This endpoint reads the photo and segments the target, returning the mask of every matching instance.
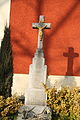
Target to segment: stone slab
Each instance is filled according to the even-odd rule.
[[[42,49],[38,48],[36,51],[36,53],[35,53],[33,58],[32,60],[32,64],[30,65],[29,72],[28,87],[26,88],[25,95],[25,104],[28,105],[45,105],[46,99],[46,95],[43,85],[43,83],[46,84],[47,74],[47,66],[45,65],[45,61],[44,54]]]
[[[33,89],[29,88],[31,89],[27,89],[25,96],[25,104],[28,105],[45,105],[46,103],[47,96],[44,89],[37,89],[31,88]]]
[[[19,112],[17,119],[18,120],[51,120],[52,116],[52,112],[50,108],[46,106],[32,105],[28,105],[30,106],[23,106],[19,109],[18,113]]]
[[[35,55],[35,56],[32,61],[32,63],[29,68],[29,75],[28,84],[29,82],[28,87],[31,88],[36,88],[40,89],[41,88],[42,90],[42,83],[46,84],[47,72],[47,65],[44,65],[45,61],[44,57],[42,56]]]
[[[42,83],[46,84],[47,70],[47,66],[45,64],[45,67],[44,65],[42,69],[38,69],[34,70],[34,67],[36,66],[31,65],[30,68],[31,71],[30,71],[28,83],[29,83],[29,86],[27,87],[31,88],[35,88],[40,89],[41,88],[42,90],[43,86]]]

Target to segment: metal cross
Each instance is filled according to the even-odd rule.
[[[35,29],[38,29],[39,30],[38,35],[38,48],[41,49],[43,48],[43,43],[44,33],[43,35],[44,29],[47,29],[51,28],[51,24],[49,23],[44,23],[44,16],[40,16],[39,19],[39,23],[32,23],[32,27]]]

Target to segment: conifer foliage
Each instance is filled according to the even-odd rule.
[[[4,36],[3,40],[2,41],[0,51],[0,95],[4,96],[6,98],[10,96],[11,96],[11,91],[13,76],[13,65],[12,52],[10,40],[10,28],[5,27]]]

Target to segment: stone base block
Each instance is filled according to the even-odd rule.
[[[19,109],[18,114],[19,112],[17,119],[18,120],[52,120],[52,111],[49,107],[45,106],[31,105],[27,105],[29,106],[23,106]]]
[[[46,84],[47,74],[47,67],[48,66],[44,65],[40,68],[35,68],[35,67],[32,63],[30,66],[29,77],[28,81],[29,85],[29,89],[30,88],[42,89],[43,87],[42,83],[43,85],[43,83]],[[38,65],[38,64],[36,65],[37,67]],[[41,66],[40,63],[39,64]]]
[[[36,89],[32,88],[34,89],[29,88],[26,92],[25,97],[25,104],[28,105],[46,105],[46,102],[47,96],[44,89]]]

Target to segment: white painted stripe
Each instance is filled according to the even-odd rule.
[[[61,76],[52,75],[48,76],[48,86],[50,87],[54,87],[54,86],[59,89],[62,87],[60,86],[64,86],[75,87],[80,87],[80,75],[79,77],[77,76]]]
[[[5,25],[7,25],[7,28],[9,26],[10,14],[10,4],[11,0],[0,0],[0,48],[1,46],[1,42],[3,38],[4,34]]]
[[[13,85],[12,90],[12,94],[24,95],[25,91],[25,90],[27,87],[27,83],[28,75],[26,74],[14,74],[13,79]]]
[[[79,77],[75,76],[62,76],[50,75],[49,77],[48,75],[48,79],[47,82],[48,80],[47,85],[50,87],[54,87],[54,86],[59,89],[61,89],[61,86],[65,86],[76,87],[80,87],[80,75]],[[24,95],[25,93],[26,88],[27,90],[28,85],[27,80],[28,82],[28,74],[14,74],[13,81],[12,94],[18,93],[16,94],[20,95]]]

